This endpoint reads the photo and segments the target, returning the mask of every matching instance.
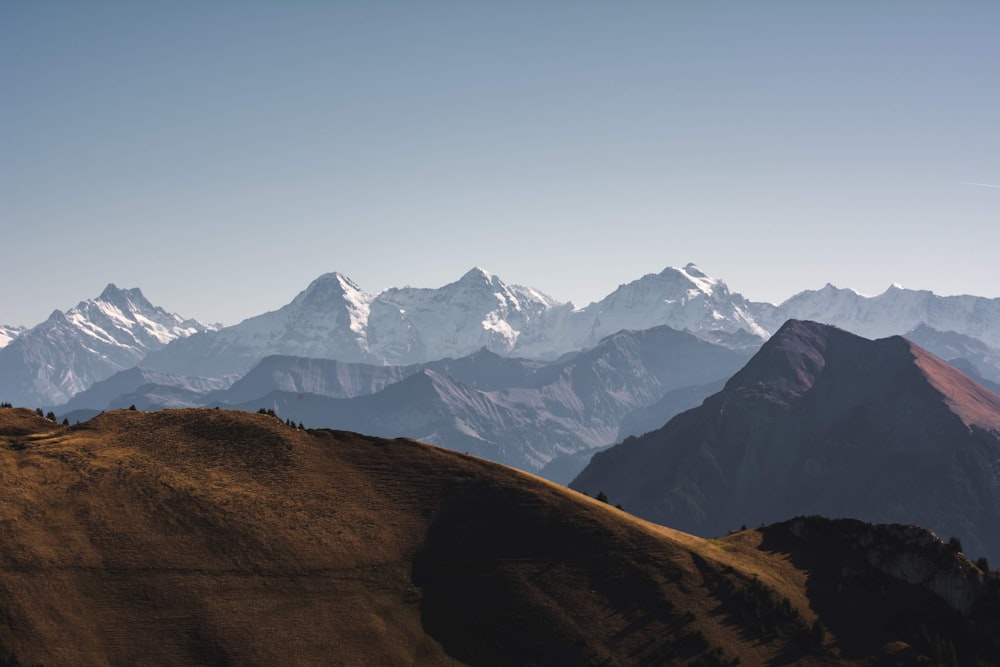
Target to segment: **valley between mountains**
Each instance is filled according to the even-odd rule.
[[[1000,557],[1000,300],[892,288],[873,298],[828,285],[777,305],[751,302],[691,264],[636,279],[582,309],[476,268],[441,289],[397,288],[371,295],[340,273],[322,275],[284,307],[227,327],[188,320],[116,286],[32,328],[6,325],[0,332],[0,398],[9,406],[0,410],[0,473],[6,493],[0,516],[5,551],[0,568],[0,664],[134,664],[148,648],[157,664],[322,664],[335,646],[341,664],[1000,664],[1000,578],[990,567]]]

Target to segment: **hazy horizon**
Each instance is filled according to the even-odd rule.
[[[725,3],[344,3],[12,2],[0,4],[0,282],[0,324],[32,326],[99,293],[107,283],[140,288],[153,303],[189,318],[229,324],[283,305],[321,274],[340,271],[370,293],[394,286],[441,287],[475,266],[581,307],[605,296],[622,283],[691,262],[751,300],[776,302],[828,283],[873,296],[895,283],[938,293],[1000,297],[1000,85],[1000,2]]]

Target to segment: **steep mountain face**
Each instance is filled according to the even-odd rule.
[[[719,535],[734,527],[775,521],[796,514],[856,517],[872,521],[918,524],[961,539],[969,553],[1000,559],[1000,483],[1000,398],[901,336],[871,341],[832,327],[810,322],[790,321],[718,392],[699,407],[680,414],[661,429],[598,454],[571,486],[594,493],[601,490],[640,516],[702,535]]]
[[[230,389],[211,396],[209,400],[244,410],[273,409],[280,417],[315,427],[323,426],[389,437],[411,437],[530,471],[538,471],[554,457],[613,443],[624,417],[657,400],[671,390],[726,378],[745,361],[746,353],[716,346],[666,326],[639,332],[621,332],[602,341],[600,345],[564,361],[547,363],[502,357],[486,349],[462,359],[448,359],[415,367],[368,367],[324,361],[271,358],[265,362],[266,372],[252,371],[254,392],[248,392],[240,381]],[[307,378],[316,392],[304,392],[303,367],[326,370]],[[238,401],[223,399],[250,395],[254,398]],[[271,394],[255,393],[270,387]],[[348,385],[354,397],[346,397]]]
[[[138,289],[121,289],[110,283],[98,298],[82,302],[65,313],[57,310],[44,322],[20,335],[0,350],[0,393],[7,401],[20,405],[51,405],[65,403],[71,396],[118,371],[131,367],[153,350],[158,350],[173,341],[210,330],[209,326],[167,312],[151,304]]]
[[[26,328],[22,326],[18,326],[0,325],[0,348],[6,347],[10,342],[26,331]]]
[[[408,440],[389,441],[350,433],[291,429],[272,417],[221,410],[113,411],[78,426],[61,427],[25,409],[0,409],[0,523],[5,529],[0,556],[0,656],[6,664],[84,665],[155,664],[322,665],[388,665],[921,664],[941,659],[945,647],[961,665],[1000,663],[997,632],[1000,578],[987,574],[919,528],[802,519],[709,541],[642,521],[608,505],[514,470]]]
[[[904,334],[923,324],[939,331],[951,331],[975,338],[993,347],[1000,347],[1000,298],[994,299],[972,296],[938,296],[929,291],[904,289],[894,285],[881,295],[870,297],[863,296],[849,289],[839,289],[829,284],[819,290],[801,292],[775,308],[757,312],[758,319],[767,330],[774,331],[788,319],[810,320],[833,325],[868,338],[875,338]]]

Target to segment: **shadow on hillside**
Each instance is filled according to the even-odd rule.
[[[474,664],[596,665],[620,662],[625,655],[634,664],[661,664],[719,651],[709,645],[703,634],[688,627],[695,618],[677,605],[665,590],[682,574],[664,566],[664,561],[623,542],[601,522],[607,519],[571,517],[532,494],[492,487],[463,490],[447,502],[430,527],[424,551],[415,558],[411,580],[422,590],[421,613],[425,630],[437,639],[452,657]]]
[[[761,583],[756,577],[749,577],[728,566],[720,569],[696,554],[692,554],[692,559],[702,576],[706,587],[719,604],[711,613],[725,618],[725,624],[739,634],[746,642],[772,646],[779,651],[770,664],[775,665],[797,665],[804,657],[823,653],[821,646],[810,637],[809,629],[803,619],[789,601]]]

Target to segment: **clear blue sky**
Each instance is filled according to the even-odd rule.
[[[229,324],[281,306],[322,272],[341,271],[370,292],[397,285],[440,287],[475,265],[583,306],[635,277],[692,261],[752,299],[776,301],[829,282],[875,295],[894,282],[941,293],[1000,294],[1000,2],[955,0],[731,2],[380,2],[260,1],[66,2],[5,0],[0,15],[0,323],[30,325],[99,293],[106,283],[141,288],[154,303],[187,316]]]

